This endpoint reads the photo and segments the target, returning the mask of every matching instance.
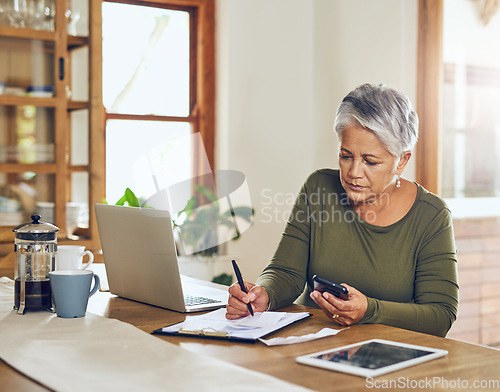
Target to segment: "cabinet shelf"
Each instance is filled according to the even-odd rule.
[[[98,248],[99,242],[96,221],[92,206],[104,198],[104,158],[103,139],[101,133],[104,122],[104,109],[102,103],[101,69],[102,65],[102,0],[77,0],[82,16],[87,26],[80,25],[79,36],[68,35],[66,14],[57,10],[66,10],[71,0],[53,0],[56,12],[53,21],[56,31],[41,30],[9,26],[0,26],[0,79],[7,87],[0,96],[0,194],[4,213],[0,220],[0,255],[10,248],[13,238],[11,222],[15,222],[17,212],[21,213],[26,222],[32,212],[44,212],[60,229],[58,240],[86,244],[91,248]],[[29,95],[24,92],[31,86],[52,86],[54,93],[46,97]],[[78,219],[78,227],[73,226]]]
[[[21,96],[9,95],[0,95],[0,105],[9,106],[18,106],[31,105],[41,107],[56,107],[57,102],[56,98],[50,97],[52,98],[38,97]]]
[[[27,172],[46,173],[57,173],[57,165],[54,163],[35,163],[31,164],[13,163],[0,163],[0,173],[23,173]]]
[[[39,107],[56,107],[58,101],[53,97],[50,98],[40,97],[18,96],[12,95],[0,95],[0,105],[7,106],[18,106],[31,105]],[[76,110],[88,109],[89,106],[87,101],[68,101],[67,105],[69,111]]]
[[[54,41],[56,40],[56,35],[54,31],[40,30],[7,26],[0,26],[0,36],[4,37],[13,38],[31,39],[35,40]]]
[[[73,50],[88,45],[89,41],[88,37],[80,36],[68,36],[68,41],[67,45],[69,50]]]
[[[68,104],[68,110],[70,111],[77,110],[88,109],[89,106],[87,101],[69,101]]]

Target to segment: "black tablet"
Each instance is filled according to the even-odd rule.
[[[448,352],[444,350],[425,347],[378,339],[373,339],[358,343],[297,357],[297,362],[304,364],[365,377],[374,377],[447,355]]]

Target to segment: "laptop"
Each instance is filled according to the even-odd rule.
[[[219,308],[227,305],[228,291],[217,288],[215,284],[184,276],[179,273],[178,262],[170,215],[168,211],[133,207],[99,204],[95,205],[98,228],[110,292],[125,298],[181,312],[195,312]]]

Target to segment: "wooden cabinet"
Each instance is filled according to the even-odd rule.
[[[86,4],[81,22],[92,21],[81,29],[85,34],[73,36],[67,33],[67,0],[55,0],[55,27],[53,31],[0,25],[0,106],[0,254],[11,250],[13,239],[12,228],[18,224],[28,222],[32,213],[40,213],[42,219],[54,223],[60,228],[59,241],[76,241],[95,249],[99,247],[93,205],[104,199],[104,110],[102,104],[101,0],[80,0],[79,4]]]

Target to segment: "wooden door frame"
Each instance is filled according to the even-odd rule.
[[[442,76],[443,64],[442,59],[443,37],[443,0],[419,0],[418,9],[418,55],[417,78],[417,111],[419,115],[419,138],[416,151],[416,178],[417,182],[433,193],[440,194],[441,188],[441,170],[440,157],[441,153],[442,107]]]

